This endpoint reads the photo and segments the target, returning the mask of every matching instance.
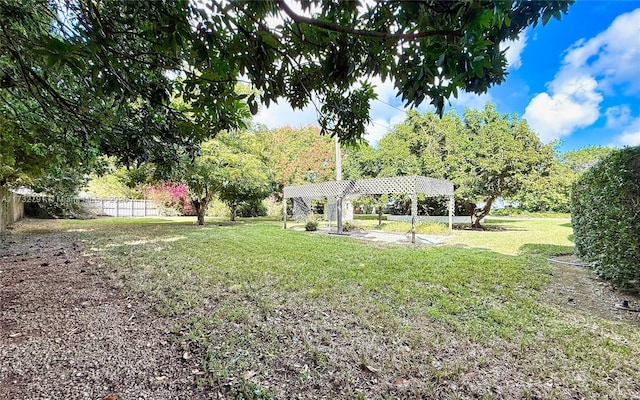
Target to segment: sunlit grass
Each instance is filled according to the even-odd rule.
[[[550,255],[573,253],[574,244],[571,239],[573,233],[569,219],[558,218],[553,220],[532,219],[488,218],[483,222],[487,230],[483,231],[465,229],[461,226],[454,231],[447,243],[476,248],[482,248],[503,254],[513,255],[531,253]]]

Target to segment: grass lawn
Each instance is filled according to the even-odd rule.
[[[424,247],[374,245],[342,237],[282,229],[279,223],[266,221],[210,224],[204,227],[193,226],[193,219],[119,219],[51,222],[52,229],[73,230],[102,257],[102,268],[124,280],[130,290],[140,292],[157,302],[160,312],[177,316],[181,322],[173,328],[177,339],[187,341],[196,356],[201,357],[204,374],[202,381],[231,398],[599,398],[627,399],[640,397],[640,329],[634,324],[608,321],[585,313],[557,308],[544,302],[544,291],[551,279],[552,267],[546,260],[549,255],[572,253],[571,231],[569,220],[487,220],[487,232],[456,230],[446,246]]]

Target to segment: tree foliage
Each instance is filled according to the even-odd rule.
[[[571,186],[577,175],[565,164],[555,158],[550,161],[549,167],[542,170],[534,170],[525,178],[525,182],[516,195],[509,199],[517,202],[520,209],[535,212],[555,212],[566,213],[570,212],[570,192]]]
[[[320,128],[313,126],[295,128],[288,126],[269,130],[260,127],[257,134],[263,146],[262,154],[266,157],[275,174],[274,178],[277,185],[277,191],[281,192],[284,186],[326,181],[335,179],[335,149],[334,142],[327,137],[320,135]]]
[[[454,112],[447,113],[441,120],[433,113],[410,112],[404,122],[394,127],[391,132],[379,142],[380,176],[413,175],[422,175],[454,181],[455,196],[472,217],[472,224],[479,228],[481,219],[488,214],[497,197],[513,197],[520,193],[530,176],[548,174],[554,154],[552,146],[542,144],[537,136],[529,128],[526,122],[514,114],[500,115],[492,104],[487,104],[483,110],[466,110],[462,119]]]
[[[463,134],[455,137],[451,151],[454,157],[449,157],[453,165],[458,165],[451,175],[451,179],[458,185],[457,195],[468,203],[468,209],[473,208],[472,220],[474,225],[479,225],[479,220],[488,214],[494,201],[499,197],[514,197],[524,188],[532,174],[547,175],[554,156],[553,146],[543,145],[536,134],[529,128],[527,122],[521,119],[515,114],[499,115],[493,105],[488,104],[483,111],[465,110]],[[476,205],[481,202],[485,203],[481,206]]]
[[[0,116],[12,126],[8,144],[58,144],[63,150],[55,153],[27,146],[26,154],[15,153],[1,160],[12,169],[3,175],[9,177],[37,172],[25,166],[30,156],[36,156],[45,170],[55,154],[61,164],[87,167],[97,154],[111,154],[132,165],[151,160],[160,166],[172,164],[181,152],[195,153],[199,144],[221,130],[237,128],[241,118],[243,100],[257,113],[259,102],[266,105],[283,98],[296,109],[316,101],[322,132],[339,136],[344,143],[361,140],[369,118],[369,100],[375,96],[369,80],[374,76],[392,80],[406,105],[411,106],[428,100],[441,112],[447,98],[461,90],[480,94],[506,78],[506,57],[499,44],[517,37],[526,27],[561,17],[573,1],[519,1],[509,2],[455,1],[373,2],[301,0],[294,5],[283,0],[265,1],[222,1],[192,2],[185,0],[154,1],[92,0],[0,0]],[[236,94],[236,82],[246,79],[260,94]],[[189,109],[175,108],[170,98],[176,94]],[[49,136],[41,135],[42,129],[53,133]]]
[[[584,148],[560,154],[556,154],[549,168],[542,171],[534,170],[527,178],[527,182],[513,199],[518,202],[520,209],[537,212],[570,212],[570,194],[572,183],[582,174],[598,163],[602,159],[615,151],[613,148],[594,146]]]
[[[203,84],[196,87],[180,79],[170,79],[168,73],[182,69],[191,51],[188,40],[193,34],[186,2],[63,1],[27,0],[23,2],[0,0],[0,120],[3,126],[10,125],[9,134],[2,136],[2,179],[6,181],[43,174],[50,168],[64,165],[88,171],[99,154],[114,155],[124,164],[136,166],[152,160],[160,167],[173,164],[182,151],[194,153],[202,140],[212,137],[218,130],[237,127],[244,119],[244,109],[231,83],[228,92],[212,91]],[[175,93],[186,99],[196,97],[200,100],[191,102],[188,109],[177,107],[171,97]]]
[[[265,164],[265,160],[259,151],[259,143],[251,133],[245,132],[222,132],[216,138],[203,143],[201,154],[196,158],[185,164],[185,168],[180,175],[188,185],[190,198],[198,217],[198,224],[203,225],[207,208],[214,195],[230,207],[231,214],[231,221],[235,219],[236,211],[242,202],[248,202],[265,199],[273,190],[273,180],[270,168]]]
[[[593,146],[564,153],[561,157],[562,162],[576,174],[581,174],[615,151],[615,149],[609,147]]]

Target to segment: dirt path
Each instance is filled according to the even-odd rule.
[[[0,235],[0,399],[184,399],[211,398],[200,391],[194,383],[199,372],[194,360],[184,360],[185,350],[170,332],[173,321],[158,314],[151,303],[142,299],[127,297],[120,284],[98,272],[97,264],[82,242],[71,234],[33,233],[23,234],[19,232]]]
[[[579,264],[580,260],[572,256],[556,257],[561,263],[552,263],[554,268],[552,282],[546,290],[544,298],[549,303],[565,309],[575,310],[583,313],[613,321],[624,321],[636,324],[640,327],[640,297],[622,293],[610,284],[597,278],[588,268],[570,264],[575,263]],[[625,300],[628,304],[627,310],[620,307]]]

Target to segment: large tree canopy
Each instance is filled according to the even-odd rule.
[[[235,131],[237,132],[223,132],[216,138],[208,141],[203,144],[201,153],[198,157],[183,164],[183,169],[177,178],[182,179],[187,183],[192,204],[197,214],[198,224],[203,225],[206,211],[214,195],[230,207],[231,214],[231,221],[235,219],[237,207],[244,201],[259,201],[267,197],[273,191],[273,179],[271,169],[266,165],[262,149],[262,144],[254,134],[249,132]]]
[[[471,216],[471,222],[476,227],[480,227],[480,220],[488,214],[495,200],[500,197],[512,198],[520,193],[531,177],[541,178],[547,176],[554,159],[553,146],[543,145],[524,120],[513,114],[500,115],[492,104],[488,103],[483,110],[466,109],[462,119],[454,112],[449,112],[441,119],[432,113],[421,114],[415,111],[409,112],[404,122],[395,126],[380,142],[378,153],[380,168],[380,176],[411,175],[424,175],[453,181],[455,185],[455,196]]]
[[[51,138],[43,140],[45,144],[54,142],[53,136],[62,137],[65,146],[114,155],[126,162],[172,159],[176,147],[193,147],[222,129],[236,128],[242,97],[256,113],[259,105],[284,99],[297,109],[314,101],[317,105],[322,132],[337,135],[346,143],[360,140],[369,120],[369,100],[376,95],[368,82],[373,76],[392,80],[406,105],[412,106],[428,100],[441,112],[447,98],[463,90],[480,94],[506,78],[506,58],[499,44],[517,37],[527,26],[545,23],[567,11],[571,1],[382,1],[370,2],[313,0],[219,1],[192,2],[185,0],[149,1],[103,0],[0,0],[0,96],[2,117],[20,123],[21,132],[32,137],[43,121],[56,125]],[[259,95],[238,95],[234,90],[237,81],[246,81],[259,91]],[[189,106],[187,112],[172,106],[172,95],[179,95]]]

